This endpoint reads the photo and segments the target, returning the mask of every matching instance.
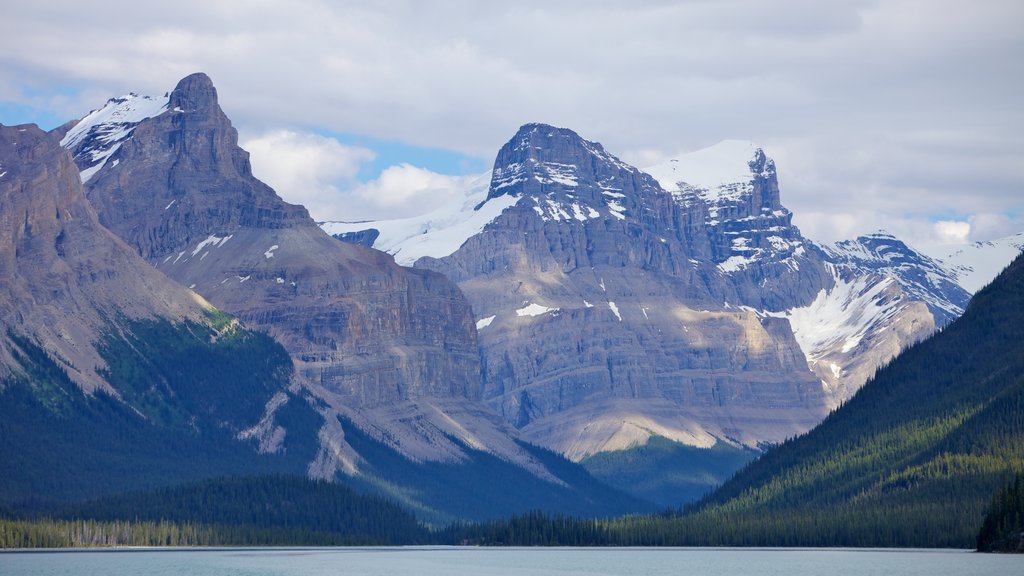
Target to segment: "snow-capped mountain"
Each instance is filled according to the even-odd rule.
[[[320,225],[326,232],[347,242],[367,245],[392,254],[400,265],[411,266],[418,259],[425,256],[440,258],[455,252],[467,239],[479,232],[507,208],[515,204],[515,198],[507,196],[492,200],[487,197],[493,173],[487,172],[474,179],[461,198],[457,198],[431,212],[416,217],[372,222],[324,222]]]
[[[156,116],[166,111],[169,97],[155,98],[131,93],[122,97],[110,99],[104,106],[91,112],[72,126],[64,135],[60,143],[63,148],[76,150],[76,162],[82,167],[81,174],[82,181],[87,182],[95,173],[101,169],[142,120]],[[181,108],[176,108],[175,112],[181,112]]]
[[[466,227],[457,224],[459,245],[434,241],[440,230],[427,226],[428,234],[409,234],[390,249],[402,256],[414,242],[421,257],[414,266],[439,271],[457,282],[473,304],[482,354],[485,400],[529,439],[577,459],[602,451],[630,448],[657,434],[691,445],[710,446],[720,441],[751,446],[774,442],[806,429],[823,416],[829,404],[818,379],[810,371],[785,321],[753,312],[770,305],[781,309],[811,301],[816,290],[780,282],[776,270],[818,279],[828,279],[820,251],[772,244],[789,230],[771,230],[775,224],[790,226],[788,214],[778,206],[773,173],[767,171],[767,158],[756,176],[747,168],[755,195],[736,207],[722,208],[722,213],[769,213],[740,227],[709,227],[708,205],[696,195],[681,198],[665,192],[655,179],[567,129],[531,123],[525,126],[498,152],[485,198],[478,189],[448,215],[438,212],[424,218],[432,223],[474,221],[474,234],[465,237]],[[741,268],[719,266],[738,254],[732,233],[742,233],[759,253]],[[367,228],[380,231],[377,247],[391,223],[368,223],[345,228],[351,234]]]
[[[786,370],[801,380],[810,368],[829,408],[849,397],[875,370],[905,347],[961,314],[968,296],[944,267],[888,235],[876,234],[825,247],[803,238],[781,200],[774,161],[751,142],[729,141],[639,171],[568,130],[528,124],[498,153],[487,196],[479,182],[464,200],[416,220],[326,225],[332,233],[380,232],[374,246],[393,252],[404,263],[440,270],[457,281],[473,302],[485,361],[485,393],[510,421],[528,431],[532,439],[576,457],[641,442],[653,433],[700,445],[699,434],[686,435],[666,423],[663,415],[686,413],[678,408],[632,408],[634,416],[622,416],[622,408],[582,409],[603,385],[591,381],[589,362],[535,350],[561,324],[574,326],[570,340],[595,331],[601,308],[606,308],[622,335],[609,340],[615,347],[598,346],[613,364],[631,356],[621,342],[643,342],[648,349],[682,334],[689,337],[694,326],[657,326],[652,335],[629,323],[634,306],[645,323],[665,316],[673,301],[694,311],[749,314],[764,326],[785,318],[777,350],[790,338],[801,361]],[[624,306],[625,296],[608,297],[609,278],[626,275],[617,291],[650,297]],[[559,408],[545,407],[542,381],[559,382]],[[656,369],[652,375],[625,377],[629,380],[686,381],[678,374],[661,376]],[[540,359],[520,365],[515,356],[552,358],[551,376]],[[736,341],[709,342],[705,333],[702,346],[735,347]],[[564,410],[557,427],[537,423]],[[663,390],[640,392],[639,396],[662,398],[672,394]],[[660,414],[640,425],[634,420],[645,411]],[[661,351],[656,366],[678,353]],[[739,363],[728,369],[743,373],[751,364]],[[595,274],[596,290],[580,277]],[[611,371],[608,388],[616,389],[618,377]],[[582,345],[576,354],[593,354],[592,347]],[[566,389],[575,389],[575,400],[566,401]],[[619,424],[602,424],[605,415]]]
[[[1000,273],[1024,248],[1024,232],[991,241],[982,241],[964,245],[940,247],[931,251],[931,255],[938,260],[955,276],[957,283],[972,294],[986,285]]]
[[[164,102],[138,97],[113,100],[69,129],[62,140],[87,176],[86,192],[102,223],[129,243],[156,268],[252,326],[268,331],[289,351],[297,372],[296,382],[326,416],[317,459],[309,464],[311,475],[330,478],[338,471],[354,474],[364,461],[347,443],[337,416],[356,423],[410,458],[422,461],[460,461],[468,458],[465,445],[492,452],[544,476],[550,473],[516,444],[511,430],[479,403],[479,366],[472,312],[456,286],[438,274],[398,267],[390,256],[374,250],[338,243],[317,227],[304,208],[283,202],[272,189],[252,176],[247,153],[237,146],[237,134],[218,103],[216,90],[208,77],[199,73],[183,79]]]
[[[878,367],[892,359],[907,345],[924,338],[962,314],[970,295],[956,283],[952,274],[934,260],[914,250],[891,235],[880,232],[822,247],[828,258],[828,269],[834,280],[832,287],[822,289],[810,304],[789,309],[777,315],[788,318],[811,369],[819,376],[836,403],[848,398],[870,378]]]

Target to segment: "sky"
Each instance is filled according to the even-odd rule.
[[[257,174],[289,201],[305,204],[318,220],[359,220],[411,216],[434,208],[492,165],[497,150],[524,123],[541,122],[569,128],[640,168],[732,138],[757,142],[777,161],[782,199],[805,236],[829,242],[884,228],[919,248],[997,238],[1024,230],[1024,4],[1018,0],[747,0],[627,1],[593,0],[482,2],[478,0],[418,1],[178,1],[173,3],[6,0],[0,47],[0,124],[35,122],[48,129],[82,116],[112,97],[132,92],[161,96],[192,71],[209,73]]]

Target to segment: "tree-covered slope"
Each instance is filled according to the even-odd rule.
[[[316,434],[323,419],[309,405],[286,390],[292,367],[287,353],[269,337],[234,326],[218,330],[212,325],[190,322],[175,324],[165,320],[126,321],[103,337],[100,348],[108,367],[101,371],[119,397],[100,391],[88,396],[70,380],[65,371],[31,340],[11,333],[5,336],[17,362],[8,378],[0,383],[0,504],[28,510],[48,502],[66,501],[214,476],[277,471],[303,474],[316,449]],[[276,394],[285,397],[270,419],[285,430],[284,439],[274,454],[259,454],[256,441],[239,440],[242,431],[262,422],[265,407]]]
[[[704,502],[700,510],[685,522],[696,522],[719,516],[747,526],[744,543],[777,543],[784,534],[789,544],[972,546],[991,494],[1014,471],[1024,468],[1024,274],[1024,257],[1018,257],[992,284],[977,293],[963,316],[939,334],[907,350],[879,372],[858,394],[808,434],[788,442],[749,465]]]
[[[802,546],[855,546],[976,547],[984,516],[998,489],[1024,467],[1024,266],[1024,256],[1018,257],[992,284],[977,293],[963,316],[938,334],[904,352],[814,430],[767,452],[686,513],[656,516],[633,516],[604,521],[578,520],[531,515],[481,525],[459,527],[452,539],[462,542],[513,544]],[[988,530],[998,534],[1011,520]]]

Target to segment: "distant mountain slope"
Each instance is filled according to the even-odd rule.
[[[706,501],[696,518],[705,519],[718,515],[759,531],[746,535],[753,542],[785,542],[798,545],[972,546],[992,494],[1015,471],[1024,470],[1024,340],[1019,332],[1024,319],[1024,257],[1018,257],[996,280],[975,295],[963,316],[933,337],[909,349],[882,370],[849,401],[814,430],[771,451],[738,474]]]
[[[0,473],[0,504],[42,502],[163,484],[232,471],[301,471],[304,448],[315,441],[316,427],[294,426],[287,435],[279,424],[306,405],[289,389],[292,366],[285,352],[267,337],[249,331],[193,293],[163,276],[99,223],[84,194],[76,165],[55,138],[32,126],[0,127],[0,274]],[[259,456],[260,451],[278,452],[276,456]],[[319,418],[311,409],[304,419]]]
[[[700,494],[733,472],[705,459],[722,457],[734,466],[760,447],[808,429],[831,408],[848,398],[880,365],[961,313],[968,297],[938,265],[891,236],[875,234],[829,248],[803,238],[782,202],[774,161],[753,143],[730,140],[641,171],[567,129],[528,123],[498,152],[492,172],[476,181],[461,198],[422,216],[393,221],[321,224],[343,241],[369,244],[393,253],[400,262],[439,271],[457,282],[473,305],[483,357],[484,399],[531,440],[582,461],[602,453],[636,451],[589,461],[605,478],[622,479],[611,465],[630,461],[633,472],[671,452],[684,453],[701,463],[703,486],[694,484],[695,475],[671,473],[677,493]],[[672,488],[647,481],[644,493],[668,497]],[[676,448],[641,449],[651,438],[679,443]],[[721,442],[734,449],[704,450]]]
[[[820,254],[768,239],[793,232],[750,233],[749,246],[764,250],[741,269],[723,268],[736,251],[724,231],[708,229],[704,204],[679,202],[648,175],[570,130],[537,124],[524,125],[497,154],[486,199],[476,207],[481,211],[493,201],[507,207],[449,256],[417,260],[416,267],[434,269],[457,281],[474,306],[483,358],[484,398],[530,439],[578,460],[601,451],[629,448],[655,435],[707,448],[720,440],[751,446],[780,440],[810,426],[824,415],[826,403],[820,384],[809,371],[784,321],[763,317],[740,307],[744,302],[759,306],[812,297],[811,283],[790,282],[797,276],[825,278]],[[771,226],[788,224],[788,217],[777,204],[772,171],[747,167],[752,211],[768,213]],[[779,276],[784,268],[792,277]]]
[[[289,204],[251,174],[248,154],[237,145],[237,133],[220,106],[212,81],[203,73],[183,78],[163,100],[130,95],[110,100],[104,107],[57,131],[81,168],[88,196],[103,222],[162,272],[282,343],[297,371],[296,389],[316,413],[318,451],[307,462],[311,477],[358,476],[411,504],[454,519],[458,510],[481,510],[488,502],[508,497],[497,487],[510,477],[535,486],[526,498],[508,500],[526,509],[555,505],[554,510],[579,510],[584,502],[599,502],[588,510],[625,510],[615,498],[640,506],[644,504],[571,476],[583,470],[547,459],[520,441],[520,434],[481,401],[480,366],[472,308],[456,285],[436,272],[399,267],[387,253],[337,242],[318,228],[303,207]],[[407,461],[400,477],[395,466],[384,472],[349,442],[361,434],[371,439],[363,448],[381,445]],[[448,475],[475,478],[476,488],[457,495],[440,494],[451,486],[436,482],[432,494],[408,478],[427,478],[436,467]],[[270,444],[289,428],[284,426],[265,435]],[[560,494],[559,499],[543,499],[547,492]],[[340,422],[353,424],[347,432]],[[494,459],[503,466],[487,466]]]
[[[977,242],[960,246],[945,246],[931,251],[931,256],[938,260],[955,275],[957,282],[969,292],[974,293],[987,284],[1011,261],[1024,250],[1024,232],[994,240]]]

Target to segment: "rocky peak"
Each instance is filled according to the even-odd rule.
[[[180,80],[174,90],[170,93],[168,105],[169,109],[180,109],[184,111],[209,110],[219,109],[216,89],[211,79],[205,73],[199,72],[190,75]]]
[[[705,149],[677,156],[661,164],[644,169],[674,196],[675,201],[691,212],[703,211],[704,219],[700,234],[705,235],[711,246],[710,258],[720,271],[730,276],[739,289],[741,303],[763,309],[780,310],[810,302],[817,290],[831,283],[822,263],[823,257],[818,248],[806,240],[792,223],[792,213],[782,205],[775,163],[759,146],[749,141],[727,140]]]
[[[12,331],[37,343],[86,391],[111,388],[96,371],[105,365],[94,345],[111,321],[122,317],[135,318],[162,317],[178,320],[184,316],[201,317],[202,305],[198,298],[159,274],[102,226],[85,197],[77,168],[69,153],[61,149],[57,138],[32,125],[8,127],[0,125],[0,246],[0,335]],[[0,377],[12,364],[8,340],[0,336]]]
[[[836,265],[840,274],[850,275],[871,273],[893,279],[911,300],[924,302],[935,319],[935,325],[941,327],[962,314],[971,295],[957,283],[956,275],[939,262],[917,251],[884,230],[880,230],[874,233],[860,236],[853,240],[841,241],[832,246],[824,247],[828,260]]]
[[[657,184],[650,177],[605,151],[599,143],[587,141],[571,130],[542,124],[526,124],[501,149],[496,157],[488,200],[503,196],[534,198],[537,213],[546,219],[583,221],[606,215],[622,220],[638,198],[650,189],[657,189]]]
[[[149,260],[179,251],[184,246],[213,235],[227,236],[240,227],[281,228],[291,226],[315,227],[305,208],[285,203],[272,189],[252,176],[248,153],[238,147],[238,134],[218,104],[216,90],[207,75],[200,73],[183,78],[165,100],[133,95],[109,101],[104,107],[89,114],[65,134],[61,144],[72,152],[87,185],[87,194],[99,213],[102,223],[134,246]]]

